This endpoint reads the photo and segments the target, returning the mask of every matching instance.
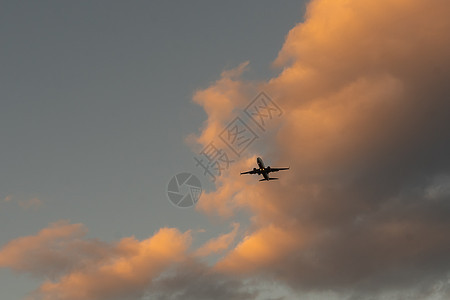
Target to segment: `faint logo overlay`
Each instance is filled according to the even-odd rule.
[[[168,184],[167,189],[167,195],[169,200],[174,206],[182,208],[188,208],[194,206],[198,201],[200,197],[202,192],[202,188],[200,180],[194,175],[190,173],[184,172],[178,174],[171,178]]]
[[[269,128],[269,124],[283,115],[283,111],[267,93],[261,91],[246,107],[243,111],[229,123],[218,135],[218,139],[212,139],[194,159],[196,162],[196,166],[203,169],[203,174],[211,179],[212,183],[216,181],[217,177],[221,176],[223,172],[229,169],[230,165],[240,158],[241,156],[251,145],[255,141],[260,137],[257,133],[264,133]],[[253,123],[247,121],[251,119]]]

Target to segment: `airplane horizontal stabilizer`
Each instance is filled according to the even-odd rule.
[[[278,180],[278,178],[269,178],[268,180],[274,180]],[[258,181],[268,181],[266,180],[268,179],[261,179]]]

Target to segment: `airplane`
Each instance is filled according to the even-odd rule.
[[[273,168],[269,166],[265,167],[263,160],[259,157],[257,159],[257,163],[259,167],[259,169],[255,168],[252,170],[245,172],[240,173],[241,175],[246,174],[254,174],[263,175],[264,178],[258,181],[262,181],[277,180],[279,178],[271,178],[269,177],[269,173],[273,172],[277,172],[281,170],[288,170],[289,168],[290,167],[284,168]]]

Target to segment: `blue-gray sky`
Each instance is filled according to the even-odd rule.
[[[73,2],[39,1],[3,1],[0,5],[0,34],[2,42],[0,61],[0,138],[1,142],[0,171],[0,245],[16,237],[33,234],[50,223],[62,219],[87,225],[90,236],[109,241],[126,236],[147,237],[163,226],[176,227],[181,230],[211,227],[228,230],[228,225],[215,224],[194,210],[179,210],[170,205],[165,196],[165,187],[171,176],[181,171],[196,171],[191,150],[184,141],[187,135],[198,131],[206,117],[201,107],[192,103],[192,93],[219,78],[221,72],[249,60],[252,68],[247,75],[257,79],[273,75],[270,65],[280,49],[286,34],[303,17],[304,1],[245,1],[212,2],[208,1],[177,2],[157,1],[77,1]],[[15,274],[3,269],[0,274],[1,299],[18,299],[37,287],[37,282],[27,276]],[[18,205],[37,197],[41,203],[25,208]]]
[[[306,7],[304,1],[211,3],[123,2],[1,2],[0,33],[2,39],[0,133],[1,146],[0,214],[0,295],[8,299],[85,300],[126,299],[191,300],[394,299],[423,299],[442,300],[450,298],[450,168],[449,101],[450,5],[447,0],[409,1],[310,0]],[[238,114],[260,135],[234,163],[226,168],[213,186],[194,164],[194,153],[216,141],[227,123]],[[182,171],[193,172],[202,180],[205,191],[194,209],[178,209],[166,199],[166,186],[172,176]],[[254,168],[257,155],[273,166],[291,166],[290,171],[277,173],[278,181],[258,182],[256,176],[238,176],[239,172]],[[242,111],[259,91],[266,91],[283,112],[274,118],[262,100],[249,107],[266,123],[260,128]]]

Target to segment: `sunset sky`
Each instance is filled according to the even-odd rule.
[[[0,109],[1,166],[0,179],[0,299],[54,300],[221,299],[225,300],[364,299],[425,299],[442,300],[450,298],[450,3],[446,0],[313,0],[305,1],[150,2],[90,1],[62,2],[3,2],[0,6],[0,35],[2,39]],[[189,172],[199,177],[204,191],[195,208],[177,208],[169,202],[165,192],[171,177],[181,172]],[[195,162],[212,143],[232,160],[213,181]],[[237,154],[226,144],[224,132],[237,117],[249,128],[255,140]],[[255,168],[258,155],[270,166],[290,166],[290,171],[277,173],[278,181],[259,183],[256,175],[239,176],[240,172]],[[278,109],[273,115],[266,111],[263,127],[247,113],[262,91]]]

